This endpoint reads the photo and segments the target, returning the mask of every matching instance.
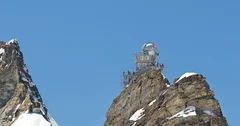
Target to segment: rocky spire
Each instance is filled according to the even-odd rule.
[[[34,83],[26,66],[24,63],[22,52],[21,53],[20,48],[16,39],[11,39],[8,43],[2,42],[0,40],[0,126],[8,126],[15,123],[21,115],[30,113],[28,111],[28,110],[31,104],[34,103],[40,103],[42,109],[40,113],[38,113],[49,125],[50,126],[53,120],[48,114],[46,106],[45,106],[36,86]]]
[[[161,70],[150,70],[144,74],[135,78],[130,82],[131,84],[122,91],[114,100],[106,115],[107,119],[103,126],[191,126],[195,125],[202,126],[226,126],[228,125],[226,120],[222,113],[220,106],[218,102],[214,97],[214,92],[210,89],[205,77],[200,74],[192,73],[186,73],[181,77],[175,80],[173,84],[169,85],[169,82],[164,76],[161,72]]]

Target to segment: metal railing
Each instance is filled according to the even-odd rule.
[[[159,63],[154,64],[156,65],[149,66],[145,66],[145,67],[141,69],[136,71],[137,72],[126,71],[128,72],[123,72],[122,78],[123,80],[123,82],[122,82],[125,88],[128,84],[129,86],[129,83],[134,77],[139,76],[149,71],[150,70],[155,69],[159,70],[158,69],[162,70],[164,67],[164,65]]]

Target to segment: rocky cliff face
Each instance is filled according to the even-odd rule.
[[[24,62],[22,53],[18,44],[16,40],[14,39],[6,43],[0,41],[0,126],[8,126],[12,125],[17,126],[29,126],[27,125],[35,126],[33,122],[29,122],[25,123],[23,120],[28,116],[30,115],[39,118],[35,121],[41,121],[37,126],[41,124],[41,122],[48,126],[52,125],[53,126],[57,125],[55,121],[49,115],[41,97],[36,86],[33,81]],[[42,109],[40,113],[29,113],[28,110],[32,103],[40,103]]]
[[[188,73],[177,79],[175,81],[172,85],[169,85],[169,81],[163,75],[160,70],[151,70],[146,73],[133,79],[130,83],[121,93],[121,94],[114,99],[113,102],[106,115],[107,119],[103,126],[228,126],[227,122],[225,118],[222,114],[221,109],[218,102],[214,97],[214,92],[210,89],[205,77],[199,74],[192,73]]]

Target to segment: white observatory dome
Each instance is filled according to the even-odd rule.
[[[142,47],[142,52],[144,53],[148,53],[150,55],[156,55],[154,54],[158,55],[157,46],[158,45],[156,45],[151,42],[149,42],[145,43]]]

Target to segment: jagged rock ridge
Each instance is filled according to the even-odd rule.
[[[130,83],[121,93],[121,94],[114,99],[113,102],[106,115],[107,120],[105,121],[104,126],[228,126],[227,122],[221,111],[220,106],[218,102],[214,97],[214,92],[210,89],[205,77],[199,74],[193,73],[188,73],[179,78],[170,86],[169,82],[161,72],[161,70],[151,70],[146,73],[133,79]]]
[[[0,126],[11,126],[9,125],[18,126],[22,125],[26,126],[30,125],[33,126],[57,126],[57,124],[52,117],[48,114],[47,109],[39,93],[37,88],[32,79],[24,62],[22,53],[16,39],[12,39],[7,43],[0,41]],[[29,113],[28,110],[32,103],[39,103],[42,109],[40,113]],[[32,118],[36,121],[40,121],[35,125],[35,122],[29,122],[25,125],[23,120],[28,121],[27,116],[30,118],[33,117],[38,117],[36,118]],[[19,119],[20,115],[22,117]]]

